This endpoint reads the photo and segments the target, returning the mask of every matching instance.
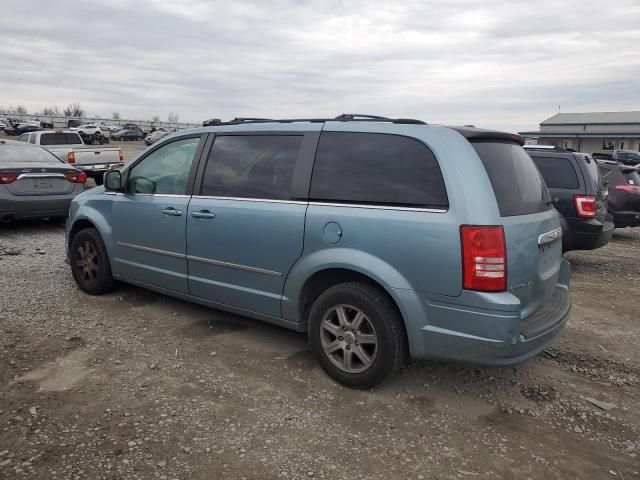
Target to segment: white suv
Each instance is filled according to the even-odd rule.
[[[99,126],[98,126],[94,124],[85,124],[87,125],[82,125],[78,127],[74,127],[70,129],[72,130],[87,135],[93,135],[97,133],[101,134],[102,132]]]

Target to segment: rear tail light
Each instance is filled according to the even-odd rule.
[[[576,211],[578,217],[583,218],[592,218],[596,217],[597,205],[595,196],[587,195],[575,195],[573,198]]]
[[[506,272],[507,264],[504,231],[502,226],[480,226],[462,225],[460,229],[462,250],[463,272],[463,288],[469,290],[497,292],[506,290]]]
[[[119,149],[119,160],[120,162],[124,162],[124,155],[122,149]]]
[[[0,172],[0,184],[9,184],[15,182],[17,179],[18,175],[17,173],[9,172]]]
[[[66,172],[65,175],[66,178],[69,182],[76,183],[84,184],[87,180],[87,176],[85,172],[77,171],[73,171],[71,172]]]
[[[639,186],[629,185],[618,185],[614,187],[616,188],[614,189],[624,191],[631,193],[640,193],[640,188]]]
[[[74,164],[75,162],[75,155],[73,151],[69,151],[67,155],[67,162],[70,164]]]

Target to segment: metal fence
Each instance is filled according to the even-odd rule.
[[[0,117],[20,121],[38,121],[44,128],[69,128],[85,124],[108,124],[117,126],[121,126],[127,124],[134,124],[139,126],[145,131],[150,131],[153,129],[165,128],[181,130],[189,128],[201,127],[202,124],[179,122],[170,122],[128,119],[93,118],[83,117],[69,117],[62,115],[46,115],[24,114],[18,114],[6,112],[0,112]]]

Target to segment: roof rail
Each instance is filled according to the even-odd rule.
[[[228,125],[234,125],[250,123],[287,123],[304,122],[321,123],[331,121],[340,121],[344,122],[353,121],[363,121],[386,122],[401,124],[414,124],[427,125],[423,121],[415,119],[406,119],[400,118],[394,119],[375,115],[355,114],[342,114],[332,118],[306,118],[284,119],[274,119],[247,117],[237,117],[227,122],[223,122],[218,119],[211,119],[203,122],[203,126]]]

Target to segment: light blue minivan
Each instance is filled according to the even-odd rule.
[[[564,327],[570,309],[569,264],[563,260],[560,223],[545,184],[517,135],[468,127],[429,126],[421,121],[343,114],[335,119],[270,120],[240,119],[176,133],[162,139],[121,170],[106,173],[104,186],[83,193],[73,200],[66,229],[67,253],[78,287],[90,294],[104,294],[119,280],[170,295],[308,333],[310,344],[324,370],[339,382],[357,388],[371,388],[392,374],[410,358],[433,358],[497,365],[517,364],[543,350]]]

